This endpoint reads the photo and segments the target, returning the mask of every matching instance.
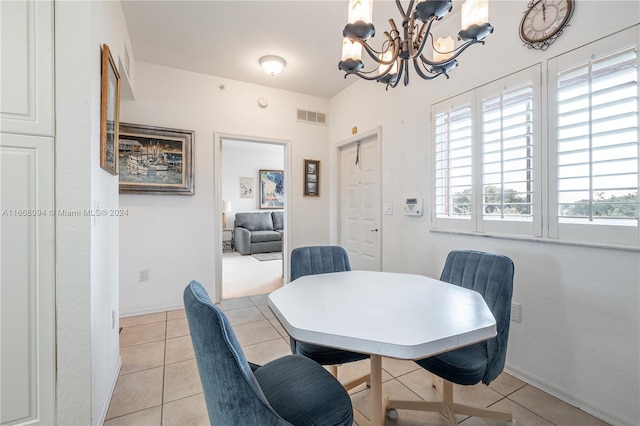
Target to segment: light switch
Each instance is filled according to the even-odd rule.
[[[393,213],[393,207],[392,203],[384,203],[384,215],[392,215]]]

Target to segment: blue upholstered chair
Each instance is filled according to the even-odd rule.
[[[334,377],[318,364],[302,356],[289,355],[259,366],[247,362],[232,328],[223,312],[211,302],[204,288],[197,281],[192,281],[184,290],[184,303],[209,417],[211,424],[221,426],[240,425],[244,426],[289,425],[324,425],[328,426],[339,425],[352,426],[353,414],[351,401],[346,391]]]
[[[441,401],[429,402],[390,401],[389,407],[416,410],[441,412],[448,418],[451,425],[457,425],[455,414],[483,417],[512,422],[511,412],[503,412],[454,403],[453,397],[453,383],[461,385],[473,385],[481,382],[487,385],[496,378],[503,370],[505,363],[509,330],[514,271],[513,262],[506,256],[476,251],[452,251],[447,258],[440,280],[477,291],[481,294],[496,319],[497,334],[495,338],[428,358],[416,361],[416,363],[433,374],[434,385],[438,390]]]
[[[349,258],[345,249],[339,246],[307,246],[295,248],[291,254],[291,269],[290,280],[293,281],[302,276],[347,271],[351,270]],[[290,340],[292,353],[302,355],[312,359],[320,364],[328,366],[332,374],[337,378],[337,365],[367,359],[370,355],[325,347],[298,341],[292,338]],[[369,374],[344,384],[346,389],[350,389],[369,380]]]

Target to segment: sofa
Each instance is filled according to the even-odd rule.
[[[245,255],[257,253],[276,252],[281,251],[282,245],[282,235],[284,231],[284,211],[273,211],[271,212],[246,212],[236,213],[235,217],[234,234],[234,249],[241,254]]]

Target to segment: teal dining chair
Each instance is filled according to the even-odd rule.
[[[302,276],[349,271],[351,270],[348,254],[342,246],[306,246],[293,249],[291,255],[291,269],[290,280],[293,281]],[[328,367],[330,372],[337,378],[338,374],[338,365],[368,359],[369,355],[321,346],[300,341],[290,338],[292,353],[302,355]],[[349,390],[370,380],[371,375],[367,374],[344,384],[345,388]]]
[[[395,409],[403,409],[440,412],[445,415],[452,426],[458,425],[455,414],[482,417],[513,422],[512,414],[509,412],[454,403],[453,384],[464,385],[473,385],[481,382],[486,385],[497,378],[503,370],[506,358],[513,288],[514,266],[512,260],[503,255],[471,250],[456,250],[448,254],[440,280],[476,291],[482,295],[496,321],[497,336],[492,339],[416,361],[419,366],[432,373],[434,385],[439,393],[440,401],[400,401],[390,400],[389,405],[389,417],[393,418],[398,415]]]
[[[246,359],[228,319],[218,307],[212,304],[205,289],[196,281],[190,281],[183,294],[184,304],[209,418],[211,425],[274,426],[353,426],[353,410],[349,395],[337,380],[319,364],[303,356],[287,355],[260,366],[249,363]]]

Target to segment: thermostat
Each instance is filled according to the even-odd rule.
[[[406,197],[404,204],[404,209],[405,215],[410,216],[421,216],[423,213],[423,201],[421,197]]]

